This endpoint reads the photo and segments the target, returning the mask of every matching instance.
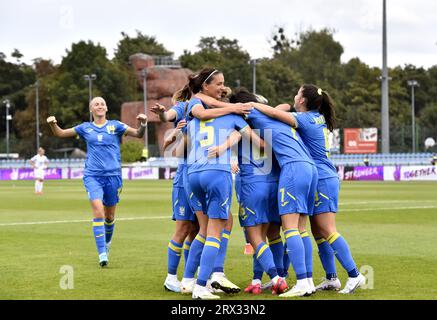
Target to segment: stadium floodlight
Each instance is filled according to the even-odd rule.
[[[256,94],[256,66],[258,62],[259,59],[253,59],[251,60],[250,61],[250,62],[253,66],[253,94]]]
[[[416,148],[416,144],[415,125],[415,95],[414,88],[419,86],[419,83],[415,80],[408,80],[407,83],[411,88],[411,98],[412,118],[412,152],[415,153]]]
[[[381,142],[382,149],[382,153],[390,153],[389,124],[389,79],[387,63],[387,30],[386,7],[386,0],[383,0],[383,37],[383,41],[382,46],[383,50],[382,55],[383,61],[381,79],[381,132],[382,138]]]
[[[40,136],[39,119],[39,83],[38,79],[35,83],[36,99],[36,106],[35,104],[36,109],[35,113],[36,125],[36,149],[38,150],[40,146]]]
[[[143,90],[144,108],[144,114],[147,115],[147,70],[148,69],[144,68],[141,70],[141,74],[143,81]],[[144,157],[147,161],[149,155],[148,141],[148,132],[147,128],[146,128],[144,136],[144,140],[143,159]]]
[[[6,106],[6,149],[7,159],[9,159],[9,139],[10,141],[9,134],[9,121],[12,120],[12,116],[10,115],[9,114],[10,105],[10,101],[9,99],[5,99],[3,102]]]
[[[84,79],[89,82],[89,104],[91,101],[93,96],[92,93],[92,81],[95,80],[96,80],[97,76],[94,74],[90,74],[92,75],[84,75]],[[92,122],[92,113],[90,113],[90,122]]]

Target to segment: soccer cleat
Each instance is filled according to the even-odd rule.
[[[103,253],[99,255],[99,263],[102,268],[107,266],[108,264],[108,258],[106,253]]]
[[[258,295],[262,293],[261,285],[260,283],[254,284],[249,284],[244,290],[245,293],[251,293],[255,295]]]
[[[292,287],[293,288],[284,293],[279,295],[279,297],[283,298],[296,297],[308,296],[311,295],[311,289],[307,281],[303,282],[305,283],[299,283]]]
[[[315,287],[316,291],[332,291],[330,290],[336,291],[340,290],[341,286],[341,283],[339,279],[338,278],[335,278],[331,279],[324,279],[324,281],[317,286]]]
[[[196,284],[193,289],[192,294],[192,298],[196,300],[215,300],[220,299],[220,297],[211,293],[207,288]]]
[[[272,286],[273,288],[273,283],[270,279],[270,281],[261,285],[261,289],[264,291],[265,290],[271,290]]]
[[[211,280],[209,279],[208,278],[206,286],[211,293],[223,293],[225,292],[220,289],[216,289],[211,286]]]
[[[180,292],[183,294],[191,294],[196,283],[196,279],[192,278],[183,278],[181,282],[180,283],[181,289],[180,287]]]
[[[174,292],[176,293],[180,293],[181,291],[181,284],[180,282],[175,275],[167,275],[166,279],[164,283],[164,287],[166,291]]]
[[[246,243],[244,247],[244,254],[247,255],[253,255],[255,253],[254,249],[250,243]]]
[[[105,245],[107,257],[109,258],[109,254],[111,243],[111,242],[107,243]]]
[[[359,274],[358,277],[353,278],[349,277],[343,290],[339,291],[339,293],[344,294],[348,294],[352,293],[358,288],[365,284],[366,280],[366,278],[361,274]]]
[[[284,278],[279,277],[275,284],[272,286],[271,290],[273,295],[279,294],[283,294],[289,288]]]
[[[215,289],[220,289],[226,293],[229,294],[236,293],[240,292],[241,289],[226,278],[226,276],[213,274],[212,278],[211,279],[211,286]]]
[[[307,278],[308,283],[311,290],[310,289],[311,294],[312,294],[316,293],[316,289],[313,281],[313,278]]]

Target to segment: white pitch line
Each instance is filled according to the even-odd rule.
[[[380,207],[374,208],[352,209],[343,209],[338,212],[362,212],[367,211],[390,210],[416,210],[433,209],[437,208],[437,206],[416,206],[412,207]],[[39,225],[53,224],[76,223],[82,223],[87,222],[89,223],[93,220],[62,220],[58,221],[46,221],[24,222],[6,223],[0,224],[0,227],[11,226]],[[171,219],[171,216],[152,216],[150,217],[141,217],[119,218],[115,219],[118,221],[127,221],[148,220]],[[233,216],[237,217],[238,215],[234,214]]]
[[[369,211],[388,210],[415,210],[428,209],[432,209],[437,208],[437,206],[416,206],[414,207],[387,207],[373,208],[353,209],[343,209],[338,211],[341,212],[358,212]]]
[[[373,201],[361,201],[351,202],[353,201],[347,202],[340,202],[339,205],[350,205],[369,204],[376,204],[374,203],[381,204],[400,203],[437,203],[437,201],[435,200],[377,200]]]
[[[11,226],[32,225],[38,225],[53,224],[74,223],[93,222],[91,221],[93,220],[90,219],[86,220],[68,220],[50,221],[46,221],[24,222],[20,222],[8,223],[0,224],[0,228],[2,226]],[[171,217],[169,216],[153,216],[151,217],[140,217],[122,218],[118,218],[115,220],[120,221],[126,221],[141,220],[145,220],[166,219],[171,219]]]

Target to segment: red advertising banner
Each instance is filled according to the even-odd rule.
[[[372,153],[377,153],[377,128],[344,128],[344,153],[353,153],[357,154]]]

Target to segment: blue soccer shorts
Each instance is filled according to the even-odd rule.
[[[280,215],[295,213],[309,215],[313,214],[314,203],[318,177],[316,166],[308,162],[299,161],[285,164],[281,169],[281,171],[278,188],[277,198]]]
[[[232,201],[232,176],[230,172],[219,170],[207,170],[205,171],[194,172],[188,175],[188,181],[193,192],[202,205],[203,212],[207,214],[210,219],[222,219],[227,220],[229,217],[229,213]]]
[[[337,177],[332,177],[334,178],[330,178],[319,180],[317,185],[317,189],[314,207],[314,215],[331,212],[336,213],[338,210],[338,202],[339,196],[340,182]]]
[[[121,176],[117,175],[118,176],[84,176],[83,181],[85,188],[88,194],[89,201],[98,200],[102,200],[104,206],[109,207],[115,206],[119,201],[119,196],[122,190],[122,180]]]

